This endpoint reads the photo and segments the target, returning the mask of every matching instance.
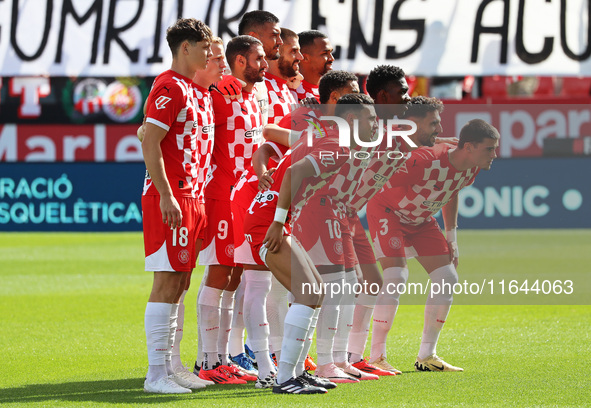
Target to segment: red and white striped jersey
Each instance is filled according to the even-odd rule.
[[[371,161],[373,147],[370,148],[358,146],[350,149],[349,154],[349,158],[342,164],[337,173],[333,175],[331,179],[324,187],[317,191],[316,195],[322,195],[330,197],[332,204],[338,208],[345,215],[347,211],[346,207],[357,190],[362,179],[362,176]]]
[[[167,131],[166,135],[160,144],[166,175],[174,196],[196,198],[198,167],[197,136],[196,128],[198,119],[196,102],[194,97],[193,84],[192,80],[168,69],[155,79],[146,103],[146,122],[151,123]],[[150,176],[146,170],[143,195],[160,195],[153,183]]]
[[[318,189],[322,188],[334,173],[340,168],[349,152],[347,148],[338,146],[338,131],[329,131],[325,136],[314,138],[312,144],[308,146],[307,137],[300,138],[284,156],[272,177],[274,181],[270,189],[257,193],[247,212],[261,218],[263,224],[270,225],[273,220],[282,181],[287,168],[301,160],[309,160],[316,170],[315,175],[305,178],[297,192],[292,197],[292,202],[290,208],[290,217],[292,221],[296,219],[305,203]],[[342,154],[343,159],[337,159],[337,152]]]
[[[240,176],[251,163],[252,154],[256,151],[262,140],[262,117],[258,102],[254,93],[243,91],[241,97],[236,99],[229,99],[216,92],[212,93],[215,127],[215,140],[211,163],[206,182],[205,193],[205,198],[229,201],[232,188]]]
[[[274,181],[270,188],[266,190],[257,192],[257,194],[252,198],[247,210],[248,214],[253,214],[260,218],[262,225],[270,225],[273,221],[282,182],[286,171],[292,164],[291,150],[288,150],[279,163],[277,169],[273,174],[272,177]],[[290,215],[288,211],[288,220]]]
[[[199,163],[198,168],[198,174],[196,188],[198,198],[202,204],[204,201],[204,186],[208,170],[210,165],[214,142],[214,116],[211,95],[208,90],[196,84],[193,84],[197,108],[197,114],[198,122],[197,131],[198,159]]]
[[[287,81],[279,77],[273,75],[267,72],[265,75],[265,84],[267,88],[268,96],[268,123],[277,124],[281,121],[281,119],[294,109],[298,103],[287,85]]]
[[[339,145],[338,129],[332,128],[327,128],[325,134],[321,136],[315,131],[316,137],[312,139],[312,144],[308,145],[307,131],[305,131],[297,142],[292,147],[292,161],[295,163],[300,160],[306,159],[311,162],[315,170],[315,174],[304,179],[299,189],[294,195],[291,208],[293,220],[297,219],[302,208],[306,201],[318,191],[323,188],[349,159],[350,149]]]
[[[268,122],[268,108],[269,102],[267,89],[264,80],[254,84],[252,92],[254,93],[257,100],[258,101],[262,116],[262,123],[264,127]]]
[[[298,98],[298,102],[305,98],[312,97],[320,102],[319,98],[319,94],[318,85],[314,85],[310,83],[303,79],[300,85],[296,90],[296,93]]]
[[[349,207],[355,212],[360,211],[367,203],[372,198],[383,188],[386,183],[404,163],[410,155],[410,148],[402,141],[398,138],[393,138],[391,147],[387,147],[388,141],[384,136],[381,144],[372,151],[372,157],[363,174],[354,195],[350,199]]]
[[[436,213],[465,187],[471,185],[479,171],[478,166],[464,171],[457,171],[450,162],[448,154],[454,146],[447,144],[439,144],[433,147],[423,147],[413,151],[410,157],[390,179],[384,188],[372,199],[393,210],[402,224],[419,225],[427,220]]]
[[[258,191],[258,178],[252,165],[243,172],[233,189],[231,195],[231,201],[240,207],[245,209],[249,207],[253,199],[256,195]],[[289,150],[289,147],[266,140],[264,144],[270,145],[275,152],[276,156],[270,158],[268,168],[276,167],[280,161]]]

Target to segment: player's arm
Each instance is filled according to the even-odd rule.
[[[266,140],[278,143],[284,146],[291,146],[290,139],[290,130],[279,126],[275,124],[266,124],[263,129],[263,136]]]
[[[455,137],[436,137],[435,140],[435,144],[440,144],[445,143],[450,144],[454,146],[457,146],[459,142],[459,138]]]
[[[266,140],[281,144],[281,145],[289,147],[299,139],[303,131],[292,130],[280,126],[276,124],[267,124],[263,129],[263,136]]]
[[[446,239],[450,250],[453,265],[457,268],[459,260],[459,250],[457,242],[457,230],[458,208],[458,195],[456,194],[442,209],[442,215],[444,223]]]
[[[272,146],[264,142],[254,153],[252,157],[252,163],[254,171],[258,178],[259,182],[259,190],[265,190],[271,187],[273,182],[272,175],[276,169],[274,168],[268,169],[268,162],[271,157],[277,156],[277,154]]]
[[[163,156],[160,144],[166,135],[168,131],[149,122],[144,125],[144,138],[142,142],[142,148],[145,164],[153,183],[160,195],[160,207],[162,215],[162,221],[172,228],[180,227],[182,222],[182,214],[178,203],[174,196],[166,175]]]
[[[263,244],[265,244],[269,251],[276,252],[280,248],[283,237],[283,225],[285,224],[287,215],[291,204],[292,196],[292,191],[298,191],[304,179],[317,174],[317,169],[309,159],[305,158],[290,166],[287,170],[284,175],[280,190],[274,219],[266,234]]]

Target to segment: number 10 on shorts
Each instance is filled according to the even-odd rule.
[[[188,242],[188,228],[186,227],[182,227],[178,229],[176,228],[172,229],[173,233],[172,234],[172,246],[175,247],[177,246],[177,241],[179,246],[183,247],[187,246]]]

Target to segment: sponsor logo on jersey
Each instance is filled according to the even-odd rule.
[[[274,191],[268,190],[263,192],[259,192],[255,198],[255,201],[262,204],[269,202],[274,200],[274,198],[279,196],[279,193]]]
[[[371,178],[377,182],[381,183],[385,183],[385,182],[387,179],[387,177],[383,175],[379,174],[376,174]]]
[[[208,134],[213,130],[214,126],[212,125],[206,125],[202,127],[202,133],[204,134]]]
[[[188,263],[190,260],[190,252],[186,249],[181,249],[183,250],[179,251],[178,256],[179,261],[184,264]]]
[[[156,108],[160,110],[165,108],[166,104],[172,100],[170,97],[162,96],[161,96],[156,99],[155,104]]]
[[[230,244],[226,246],[225,251],[226,256],[232,259],[233,259],[234,255],[234,245],[232,244]]]
[[[244,137],[247,138],[256,138],[261,136],[262,134],[262,128],[258,127],[260,128],[255,128],[251,130],[245,132]]]
[[[430,210],[433,211],[438,209],[444,206],[447,202],[448,201],[436,201],[424,200],[422,203],[422,205],[426,207]]]

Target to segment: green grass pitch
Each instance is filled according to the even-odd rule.
[[[227,406],[231,407],[362,406],[483,406],[490,407],[509,406],[542,407],[591,405],[591,300],[588,289],[591,260],[591,230],[536,230],[532,231],[460,231],[459,238],[461,252],[459,277],[481,282],[482,278],[551,279],[575,277],[575,294],[560,305],[543,305],[545,298],[540,297],[527,306],[527,295],[519,306],[498,303],[517,303],[499,295],[485,306],[475,298],[453,306],[438,345],[438,354],[451,363],[465,368],[464,373],[414,373],[413,366],[421,337],[424,302],[402,300],[388,343],[388,358],[404,375],[356,384],[344,384],[324,396],[279,396],[252,386],[215,386],[183,396],[148,395],[141,390],[147,365],[143,321],[144,309],[151,286],[151,274],[143,271],[143,245],[140,233],[26,233],[0,233],[0,405],[8,407],[112,407],[123,406],[166,407]],[[195,360],[196,348],[195,301],[202,270],[197,269],[185,303],[187,307],[185,330],[181,349],[183,360],[188,364]],[[411,263],[411,276],[424,282],[425,274],[416,263]]]

